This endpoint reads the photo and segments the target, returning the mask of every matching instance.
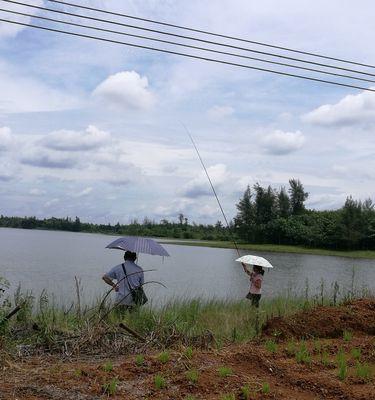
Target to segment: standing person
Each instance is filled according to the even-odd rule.
[[[112,286],[116,293],[116,302],[122,309],[131,311],[136,305],[141,305],[145,302],[139,302],[135,294],[141,290],[144,295],[142,286],[144,283],[144,273],[142,268],[135,263],[137,256],[135,252],[126,251],[124,255],[124,263],[117,265],[104,275],[102,278],[108,285]],[[116,280],[116,283],[113,281]]]
[[[250,277],[250,290],[247,296],[246,296],[251,302],[252,306],[256,307],[257,309],[259,306],[259,302],[261,298],[262,286],[264,271],[262,267],[257,265],[253,265],[253,271],[251,272],[249,271],[244,263],[242,263],[245,273],[249,275]]]

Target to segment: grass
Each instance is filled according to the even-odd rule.
[[[276,343],[273,339],[269,339],[271,340],[267,340],[265,344],[265,348],[268,349],[266,350],[273,354],[274,353],[276,353],[278,349],[278,345]]]
[[[343,333],[343,340],[347,342],[350,342],[351,341],[353,337],[353,333],[350,331],[345,330]]]
[[[329,353],[327,351],[323,351],[321,354],[321,361],[322,365],[326,367],[330,364]]]
[[[199,376],[199,372],[195,369],[191,369],[186,372],[186,377],[189,382],[193,384],[196,384],[198,382]]]
[[[357,362],[355,372],[357,377],[358,377],[366,381],[369,381],[371,378],[373,373],[372,369],[368,364],[364,363]]]
[[[108,382],[103,384],[102,387],[103,394],[105,394],[109,396],[113,396],[115,395],[117,390],[117,386],[119,382],[117,378],[113,378]]]
[[[350,353],[352,357],[356,360],[359,360],[361,356],[361,349],[357,348],[352,348]]]
[[[355,250],[351,251],[322,249],[316,248],[309,248],[301,246],[265,244],[244,244],[238,243],[238,249],[268,252],[290,253],[307,254],[329,256],[347,257],[354,258],[358,258],[375,259],[375,251],[369,250]],[[175,240],[171,239],[162,243],[168,244],[205,247],[220,248],[228,248],[232,249],[235,248],[233,243],[228,241],[201,241]]]
[[[296,361],[299,363],[304,364],[310,364],[311,362],[311,357],[310,353],[307,348],[306,344],[303,340],[300,345],[295,354]]]
[[[165,388],[166,386],[166,381],[164,377],[160,375],[156,375],[154,378],[154,384],[156,389],[160,390]]]
[[[144,365],[144,356],[142,355],[137,355],[135,358],[135,363],[138,367],[142,367],[140,366]]]
[[[102,367],[103,371],[105,372],[109,372],[113,371],[113,363],[111,361],[107,361]]]
[[[270,393],[270,387],[269,383],[265,382],[264,384],[263,382],[262,389],[263,390],[261,390],[263,394],[267,394]]]
[[[250,388],[248,385],[244,385],[246,386],[241,387],[240,391],[241,391],[242,398],[245,400],[250,400],[251,393]]]
[[[344,351],[341,349],[340,349],[336,356],[337,363],[338,367],[338,371],[337,374],[340,380],[344,381],[346,378],[348,374],[347,362]]]
[[[191,358],[192,360],[193,354],[193,348],[190,346],[186,348],[184,354],[186,358],[190,360]]]
[[[228,367],[223,366],[218,368],[218,373],[221,378],[225,378],[232,375],[233,373],[232,369]]]
[[[221,400],[236,400],[235,397],[235,395],[233,394],[225,394],[221,396],[220,399]]]
[[[157,358],[158,358],[159,361],[163,364],[167,363],[170,359],[170,353],[168,351],[164,351],[160,353]]]

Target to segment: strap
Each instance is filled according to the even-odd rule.
[[[131,286],[130,285],[129,281],[128,276],[125,269],[125,263],[122,263],[122,268],[127,281],[128,285],[130,291],[133,290]]]

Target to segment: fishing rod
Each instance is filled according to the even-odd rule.
[[[226,215],[218,197],[217,193],[211,179],[209,175],[206,167],[202,158],[195,142],[192,136],[187,128],[184,124],[182,124],[194,147],[199,159],[202,166],[204,170],[211,187],[212,190],[220,209],[229,232],[233,243],[237,252],[239,257],[241,256],[240,253],[237,243],[234,236],[227,219]]]

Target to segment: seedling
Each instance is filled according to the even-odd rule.
[[[191,359],[193,356],[193,348],[191,347],[187,347],[184,353],[185,357],[189,359]]]
[[[263,382],[262,389],[262,393],[264,394],[268,394],[270,391],[270,387],[269,383],[265,382],[264,384]]]
[[[329,360],[329,355],[327,351],[323,351],[325,352],[321,353],[321,361],[323,365],[324,367],[325,365],[325,367],[329,365],[330,361]]]
[[[117,386],[119,382],[117,378],[113,378],[102,386],[103,394],[108,394],[106,395],[111,396],[115,395],[117,388]]]
[[[343,333],[343,337],[344,341],[349,342],[352,340],[353,336],[352,332],[348,331],[344,331]]]
[[[371,368],[368,364],[364,363],[364,364],[357,362],[356,367],[356,376],[363,379],[367,381],[371,378],[372,373],[372,369]]]
[[[250,400],[250,389],[248,385],[244,385],[246,386],[241,387],[241,394],[244,400]]]
[[[300,347],[296,353],[296,360],[298,363],[309,364],[311,363],[311,356],[306,346],[305,342],[302,342]]]
[[[347,364],[346,360],[345,355],[342,349],[340,349],[336,357],[338,366],[338,375],[339,379],[343,381],[346,379],[348,371],[347,370]]]
[[[109,361],[105,363],[102,368],[104,372],[109,372],[113,371],[113,363],[110,361]]]
[[[198,382],[199,374],[197,370],[196,369],[192,369],[186,372],[186,377],[190,383],[196,384]]]
[[[233,372],[231,368],[227,367],[223,367],[225,366],[221,367],[218,370],[219,375],[221,378],[225,378],[231,375],[232,375]]]
[[[162,363],[164,364],[168,362],[170,358],[170,356],[169,352],[165,351],[161,353],[158,356],[158,360]]]
[[[137,355],[135,358],[135,362],[138,367],[141,367],[144,363],[144,359],[143,355]]]
[[[271,353],[275,353],[277,352],[278,346],[274,340],[267,340],[265,346],[267,350]]]
[[[351,355],[355,360],[359,360],[361,356],[361,349],[355,348],[354,347],[351,351]]]
[[[156,375],[154,379],[154,382],[156,389],[160,390],[166,387],[166,381],[164,377],[160,375]]]

